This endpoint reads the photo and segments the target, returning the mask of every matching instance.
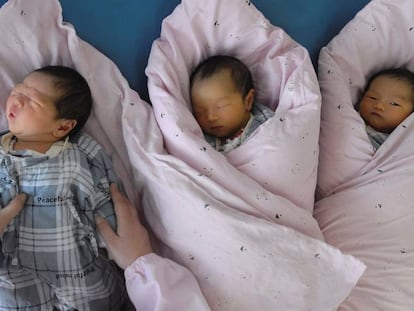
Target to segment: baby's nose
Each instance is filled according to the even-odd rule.
[[[374,107],[379,110],[384,110],[384,104],[383,102],[378,100],[377,102],[376,100]]]
[[[207,118],[209,122],[214,121],[218,119],[218,116],[216,112],[214,111],[209,111],[207,114]]]

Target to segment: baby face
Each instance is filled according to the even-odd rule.
[[[57,113],[55,103],[59,96],[59,92],[55,89],[53,78],[45,74],[35,72],[30,74],[24,79],[22,83],[16,85],[9,96],[6,103],[6,113],[10,131],[19,138],[31,140],[35,141],[40,140],[49,135],[56,125],[57,119]]]
[[[249,120],[251,107],[252,107],[254,90],[250,90],[252,94],[243,98],[235,87],[229,70],[223,70],[208,78],[203,79],[195,78],[191,91],[191,100],[193,109],[193,113],[203,132],[221,138],[231,138],[243,128]]]
[[[385,133],[390,133],[406,118],[410,115],[413,110],[413,92],[410,84],[406,81],[385,75],[375,78],[361,100],[359,108],[360,114],[366,123],[376,130]]]

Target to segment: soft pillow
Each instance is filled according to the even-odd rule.
[[[347,253],[353,254],[367,265],[367,270],[339,310],[412,310],[414,305],[414,245],[413,241],[414,197],[413,185],[414,181],[414,115],[412,114],[399,125],[376,151],[371,144],[366,131],[364,122],[354,107],[362,93],[368,78],[375,72],[386,68],[405,67],[414,71],[414,2],[410,0],[391,1],[383,0],[373,0],[349,22],[337,36],[321,51],[319,61],[319,78],[322,95],[322,111],[318,184],[318,196],[320,200],[316,203],[314,212],[327,242]]]
[[[123,106],[133,101],[141,102],[138,95],[129,89],[128,84],[112,61],[90,45],[78,37],[73,27],[62,20],[62,10],[60,4],[57,0],[45,0],[41,3],[34,1],[10,0],[0,9],[0,37],[2,41],[0,48],[0,129],[7,129],[7,121],[4,113],[6,100],[13,86],[21,81],[28,73],[37,68],[48,65],[64,65],[75,68],[86,78],[91,89],[94,101],[92,114],[86,125],[86,131],[101,143],[107,152],[111,155],[116,173],[123,183],[130,198],[135,199],[136,194],[131,182],[132,176],[128,159],[121,126]]]

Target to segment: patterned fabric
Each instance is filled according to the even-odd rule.
[[[220,152],[227,153],[241,145],[259,126],[265,122],[270,118],[274,116],[274,111],[267,106],[255,103],[252,108],[251,116],[248,122],[241,135],[233,139],[227,139],[226,144],[222,144],[220,139],[210,135],[205,134],[205,138],[208,143],[215,149]]]
[[[72,141],[71,145],[54,157],[36,155],[29,151],[14,151],[7,153],[0,149],[0,185],[1,203],[4,207],[18,192],[26,192],[28,196],[24,209],[8,226],[1,239],[0,268],[0,310],[51,310],[55,308],[59,310],[118,310],[124,300],[125,294],[122,273],[113,262],[108,260],[95,232],[94,215],[98,214],[107,219],[114,228],[116,223],[111,199],[109,193],[109,184],[116,181],[111,162],[100,146],[90,136],[82,135]]]
[[[367,133],[371,143],[374,148],[374,150],[377,150],[382,144],[389,136],[389,134],[385,133],[379,132],[375,130],[371,127],[367,125],[366,128]]]

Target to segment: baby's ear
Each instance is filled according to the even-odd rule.
[[[76,120],[72,119],[60,119],[58,123],[54,131],[53,130],[53,135],[58,138],[62,138],[64,137],[76,126],[77,122]]]
[[[255,91],[252,87],[252,89],[250,89],[246,96],[244,101],[245,103],[246,111],[248,111],[250,112],[252,108],[254,101]]]

